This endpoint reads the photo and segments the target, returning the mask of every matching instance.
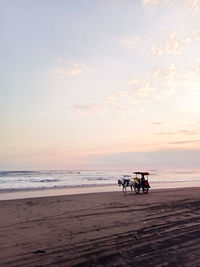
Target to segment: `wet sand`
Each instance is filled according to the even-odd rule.
[[[110,192],[49,197],[26,199],[0,201],[0,266],[200,266],[200,188],[184,188],[180,189],[151,190],[148,195],[130,193],[129,190],[125,196],[120,192]]]

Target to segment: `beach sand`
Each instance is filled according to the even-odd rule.
[[[122,192],[110,192],[47,197],[40,198],[24,199],[0,201],[0,266],[200,266],[200,188],[153,190],[147,195],[131,193],[129,190],[125,196]]]

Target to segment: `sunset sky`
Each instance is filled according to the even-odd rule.
[[[78,169],[171,168],[197,168],[200,164],[200,1],[195,0],[38,0],[0,0],[0,73],[0,110],[1,129],[0,134],[0,170],[43,169]]]

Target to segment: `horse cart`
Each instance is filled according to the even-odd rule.
[[[148,176],[151,175],[147,172],[132,172],[137,176],[134,178],[135,184],[135,192],[138,193],[139,193],[142,188],[143,194],[148,194],[148,193],[150,186],[148,180]],[[146,176],[146,180],[145,178]]]
[[[140,193],[140,190],[142,190],[143,194],[148,194],[148,193],[150,186],[148,180],[149,173],[147,172],[132,172],[137,176],[133,177],[130,175],[123,175],[123,178],[119,179],[118,181],[118,185],[121,186],[122,186],[122,190],[125,194],[126,192],[126,188],[129,187],[130,187],[132,192],[134,188],[134,190],[136,194]]]

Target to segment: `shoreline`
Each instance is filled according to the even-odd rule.
[[[116,185],[105,185],[101,186],[73,187],[59,188],[45,189],[21,190],[4,192],[0,192],[0,201],[6,200],[10,200],[25,199],[32,198],[51,197],[73,195],[87,194],[94,193],[109,192],[113,192],[118,191],[118,189]]]
[[[136,195],[129,192],[125,195],[120,192],[108,192],[88,194],[80,194],[0,201],[0,211],[1,215],[0,226],[0,256],[2,266],[129,266],[146,266],[148,261],[148,266],[199,266],[200,262],[200,187],[195,188],[188,188],[153,190],[147,195],[140,194]]]
[[[30,189],[4,190],[0,190],[0,201],[7,200],[23,199],[32,198],[57,196],[72,195],[87,194],[94,193],[113,192],[117,192],[122,190],[122,188],[118,186],[117,182],[115,185],[98,185],[71,187],[66,187],[46,189],[47,188],[35,189]],[[151,187],[150,192],[153,190],[164,189],[193,188],[200,187],[200,184],[199,184],[192,182],[181,182],[165,183],[159,182],[157,183],[150,183]],[[127,194],[130,190],[130,188],[127,188]]]

